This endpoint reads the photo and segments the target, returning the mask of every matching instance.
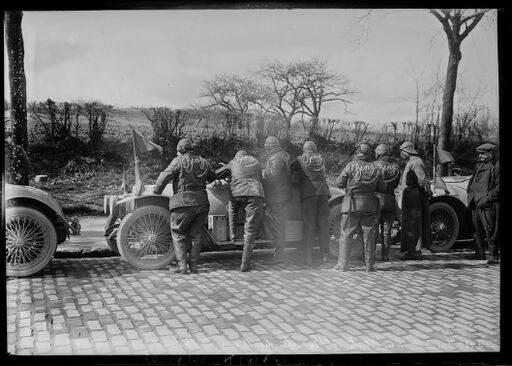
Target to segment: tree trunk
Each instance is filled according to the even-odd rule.
[[[447,69],[446,80],[443,94],[442,109],[442,113],[440,125],[440,131],[438,145],[440,149],[449,150],[449,147],[452,129],[453,110],[454,96],[456,87],[458,68],[461,57],[460,48],[460,44],[450,47],[449,59]],[[447,171],[447,167],[446,164],[442,164],[441,175],[446,175]]]
[[[23,15],[22,11],[5,11],[5,35],[9,66],[10,99],[11,101],[11,122],[13,126],[14,138],[14,142],[27,150],[27,124],[26,89],[26,82],[24,68],[24,48],[21,25]]]

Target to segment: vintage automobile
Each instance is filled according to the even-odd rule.
[[[146,185],[143,195],[128,194],[120,196],[105,196],[104,210],[108,217],[105,226],[105,235],[107,243],[113,251],[123,256],[129,263],[141,269],[155,269],[164,267],[174,259],[174,252],[170,236],[168,202],[172,192],[172,186],[168,184],[161,196],[152,193],[153,185]],[[428,248],[434,252],[446,251],[452,247],[458,237],[466,237],[469,232],[469,225],[466,192],[465,188],[470,177],[444,177],[449,193],[435,188],[432,182],[434,196],[431,200],[430,211],[432,234],[432,246]],[[243,211],[239,216],[237,227],[237,241],[228,241],[227,204],[230,196],[228,184],[224,181],[207,185],[207,190],[210,206],[208,221],[205,225],[202,251],[212,251],[242,249]],[[285,232],[288,246],[297,247],[302,245],[302,229],[301,212],[298,187],[293,186],[292,199],[288,205]],[[339,240],[341,229],[341,204],[344,194],[344,190],[331,187],[329,226],[331,237],[330,254],[337,257]],[[255,244],[256,248],[272,248],[271,242],[263,224]],[[398,215],[393,235],[395,241],[399,240],[399,225],[400,219]]]
[[[27,186],[5,184],[5,205],[6,257],[6,276],[29,276],[43,269],[51,260],[56,250],[58,244],[63,243],[69,235],[69,225],[58,202],[51,196],[42,190]]]

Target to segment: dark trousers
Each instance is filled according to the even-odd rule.
[[[171,211],[170,221],[171,233],[177,260],[180,267],[186,267],[187,262],[190,264],[197,264],[201,248],[201,234],[206,221],[209,209],[209,205],[198,205],[200,206],[179,207]],[[188,261],[187,254],[189,255]]]
[[[261,221],[263,210],[263,197],[241,196],[243,197],[236,197],[230,200],[229,209],[229,220],[230,228],[236,228],[236,224],[238,215],[238,210],[243,207],[245,210],[244,233],[242,263],[242,269],[250,268],[250,260],[252,253],[257,232]],[[235,232],[232,232],[230,236],[234,236]]]
[[[314,196],[303,199],[301,203],[302,207],[303,229],[303,238],[307,257],[311,257],[311,254],[313,243],[315,236],[318,236],[320,250],[322,255],[327,255],[329,240],[328,220],[329,218],[329,207],[328,196],[322,195],[324,196]]]
[[[265,219],[267,228],[268,228],[274,240],[275,245],[276,249],[276,257],[282,257],[285,244],[285,235],[286,213],[286,202],[266,206],[267,207]]]
[[[391,244],[391,231],[393,222],[396,215],[396,211],[382,210],[380,212],[380,217],[379,221],[381,232],[381,259],[384,261],[389,259],[389,252]]]
[[[488,253],[495,258],[499,258],[500,250],[500,242],[498,234],[497,235],[498,228],[497,207],[483,208],[476,208],[473,202],[470,206],[472,222],[475,230],[474,235],[475,251],[475,255],[483,257],[485,256],[485,238],[487,241]]]
[[[236,234],[236,227],[239,208],[245,208],[244,233],[244,242],[251,242],[253,243],[259,228],[261,222],[263,211],[263,197],[241,196],[243,197],[236,197],[229,201],[228,210],[228,215],[230,231],[230,237],[234,237]]]
[[[344,269],[348,267],[351,252],[352,252],[353,239],[354,234],[358,234],[362,233],[362,242],[364,254],[365,264],[368,269],[373,269],[375,261],[375,233],[378,222],[378,217],[377,213],[364,214],[362,213],[342,213],[341,226],[340,249],[338,262]]]

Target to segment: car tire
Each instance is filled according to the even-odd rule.
[[[442,202],[434,202],[429,207],[429,213],[431,232],[431,245],[427,248],[433,252],[444,252],[449,250],[455,242],[459,233],[459,220],[456,212],[448,203]]]
[[[132,265],[137,268],[142,269],[159,269],[164,267],[170,263],[175,257],[174,248],[172,241],[170,227],[170,214],[169,210],[159,206],[150,205],[141,207],[127,214],[122,220],[119,227],[117,235],[117,244],[118,250],[122,257]]]
[[[105,233],[106,233],[110,234],[112,230],[108,231],[109,227],[110,228],[117,223],[118,223],[117,227],[118,227],[120,222],[120,218],[114,215],[109,215],[107,218],[105,225]],[[108,245],[112,252],[119,256],[120,254],[117,247],[117,240],[115,239],[110,239],[109,240],[108,235],[105,237],[106,241],[107,245]]]
[[[36,209],[19,206],[6,208],[6,275],[16,277],[29,276],[38,272],[44,268],[51,260],[56,250],[57,244],[57,233],[55,227],[48,217]]]
[[[341,234],[341,219],[342,215],[341,210],[341,201],[331,206],[329,214],[329,224],[328,226],[330,238],[329,245],[329,254],[333,257],[338,258],[339,254],[339,241]]]

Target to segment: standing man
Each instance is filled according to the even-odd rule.
[[[385,188],[383,178],[380,171],[377,167],[371,160],[372,151],[370,145],[366,143],[358,143],[356,154],[356,160],[352,160],[347,164],[336,181],[337,188],[346,188],[346,193],[343,199],[341,209],[342,213],[340,246],[338,262],[332,269],[345,271],[348,270],[349,259],[351,251],[351,246],[349,244],[354,234],[362,231],[362,238],[366,270],[369,272],[374,272],[375,254],[375,233],[378,222],[379,202],[375,194],[375,191],[383,192]]]
[[[267,153],[267,157],[263,174],[263,184],[267,208],[266,215],[267,224],[273,237],[275,244],[275,250],[274,263],[283,262],[284,256],[286,213],[286,204],[291,198],[290,158],[287,152],[282,149],[278,139],[274,136],[268,136],[265,142],[265,149]]]
[[[400,181],[400,167],[390,158],[391,150],[387,144],[379,144],[375,150],[376,159],[375,164],[380,170],[384,180],[385,185],[385,189],[383,193],[377,192],[376,194],[379,200],[380,212],[381,245],[381,261],[389,261],[389,252],[391,244],[391,230],[394,219],[397,214],[397,206],[395,192],[394,192]]]
[[[177,157],[173,159],[168,167],[159,175],[152,193],[161,194],[168,182],[172,181],[174,194],[169,201],[171,235],[178,263],[177,273],[187,274],[187,264],[191,273],[197,273],[197,264],[201,247],[201,231],[207,217],[209,209],[209,203],[206,190],[206,184],[215,180],[216,176],[210,165],[205,159],[194,153],[192,140],[185,138],[180,140],[177,146]]]
[[[245,212],[244,235],[241,271],[246,272],[252,270],[251,257],[257,231],[260,224],[263,212],[263,208],[264,192],[262,182],[262,168],[260,162],[244,150],[240,150],[236,154],[234,158],[225,166],[216,172],[221,175],[224,170],[230,170],[231,179],[229,185],[231,192],[233,198],[229,201],[229,210],[228,214],[230,235],[230,239],[234,242],[236,235],[236,226],[239,208],[244,208]]]
[[[486,143],[477,147],[476,151],[479,156],[479,161],[469,181],[467,190],[469,206],[475,231],[474,233],[475,253],[471,258],[474,259],[486,259],[484,241],[484,237],[487,239],[488,249],[490,257],[487,264],[496,264],[500,262],[500,239],[498,233],[499,209],[499,197],[500,171],[499,162],[496,158],[496,146],[490,143]]]
[[[312,141],[306,141],[303,146],[303,154],[291,163],[291,170],[298,175],[299,180],[303,222],[303,233],[305,249],[305,261],[307,265],[312,265],[312,247],[315,236],[318,236],[321,256],[324,263],[328,260],[329,233],[328,226],[330,192],[325,177],[325,164],[324,159],[321,154],[317,152],[317,145]]]
[[[421,253],[421,248],[430,246],[430,231],[428,202],[428,198],[431,194],[429,183],[426,177],[425,165],[418,153],[414,148],[413,142],[405,141],[400,147],[400,154],[401,158],[407,161],[402,175],[401,184],[402,215],[401,232],[401,252],[407,252],[400,258],[403,260],[419,260],[422,258]]]
[[[29,176],[30,164],[25,150],[20,146],[13,142],[13,135],[11,130],[7,130],[5,133],[4,149],[5,157],[5,167],[6,183],[18,185],[29,185]]]

